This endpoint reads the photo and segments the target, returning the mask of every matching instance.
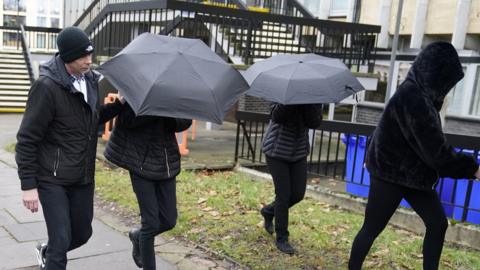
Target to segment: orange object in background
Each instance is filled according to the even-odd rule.
[[[185,130],[185,131],[178,133],[175,134],[179,148],[180,154],[183,156],[188,155],[189,151],[187,147],[188,143],[188,131],[189,129]],[[104,132],[102,135],[102,139],[106,141],[110,140],[109,139],[115,123],[116,117],[115,118],[105,123],[105,127]],[[104,104],[112,103],[117,99],[118,95],[119,94],[115,94],[111,93],[104,99]],[[196,121],[194,120],[193,119],[191,128],[192,130],[192,140],[196,139],[195,138],[196,130]]]

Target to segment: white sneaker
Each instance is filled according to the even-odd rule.
[[[47,248],[47,244],[45,243],[38,243],[35,248],[37,260],[40,270],[46,269],[45,268],[46,260],[45,253]]]

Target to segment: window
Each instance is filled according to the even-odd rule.
[[[50,14],[53,15],[60,15],[60,10],[62,6],[60,0],[51,0],[50,3]]]
[[[349,0],[331,0],[330,12],[330,16],[346,16],[348,12],[348,6]]]
[[[21,24],[25,25],[25,20],[26,22],[25,16],[20,16],[18,17],[14,15],[5,15],[3,16],[4,26],[17,26]]]
[[[37,26],[42,27],[47,27],[47,18],[45,17],[37,17]]]
[[[38,33],[37,36],[37,48],[46,48],[46,37],[44,33]]]
[[[51,23],[50,27],[57,28],[61,27],[60,26],[59,22],[59,18],[51,18],[50,21],[51,19]]]
[[[476,74],[475,83],[472,95],[473,98],[472,98],[469,110],[469,114],[475,116],[480,116],[480,66],[477,66],[477,70]]]
[[[12,11],[16,11],[25,12],[26,10],[26,0],[3,0],[3,9],[5,10]]]
[[[15,32],[4,32],[3,35],[3,46],[13,47],[17,46],[17,33]]]

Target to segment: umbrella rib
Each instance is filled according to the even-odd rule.
[[[291,82],[291,80],[293,76],[298,69],[299,68],[299,64],[297,64],[297,65],[293,71],[290,75],[290,79],[289,77],[285,93],[284,99],[286,102],[287,94],[288,90]]]

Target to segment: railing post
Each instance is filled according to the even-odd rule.
[[[235,165],[238,161],[239,144],[240,128],[240,124],[241,120],[237,120],[237,130],[236,137],[235,150],[235,154],[234,159]]]
[[[253,28],[252,23],[252,19],[249,19],[248,26],[247,38],[246,43],[245,54],[244,59],[245,57],[245,64],[247,64],[248,65],[253,63],[253,59],[251,59],[251,52],[252,40]]]

